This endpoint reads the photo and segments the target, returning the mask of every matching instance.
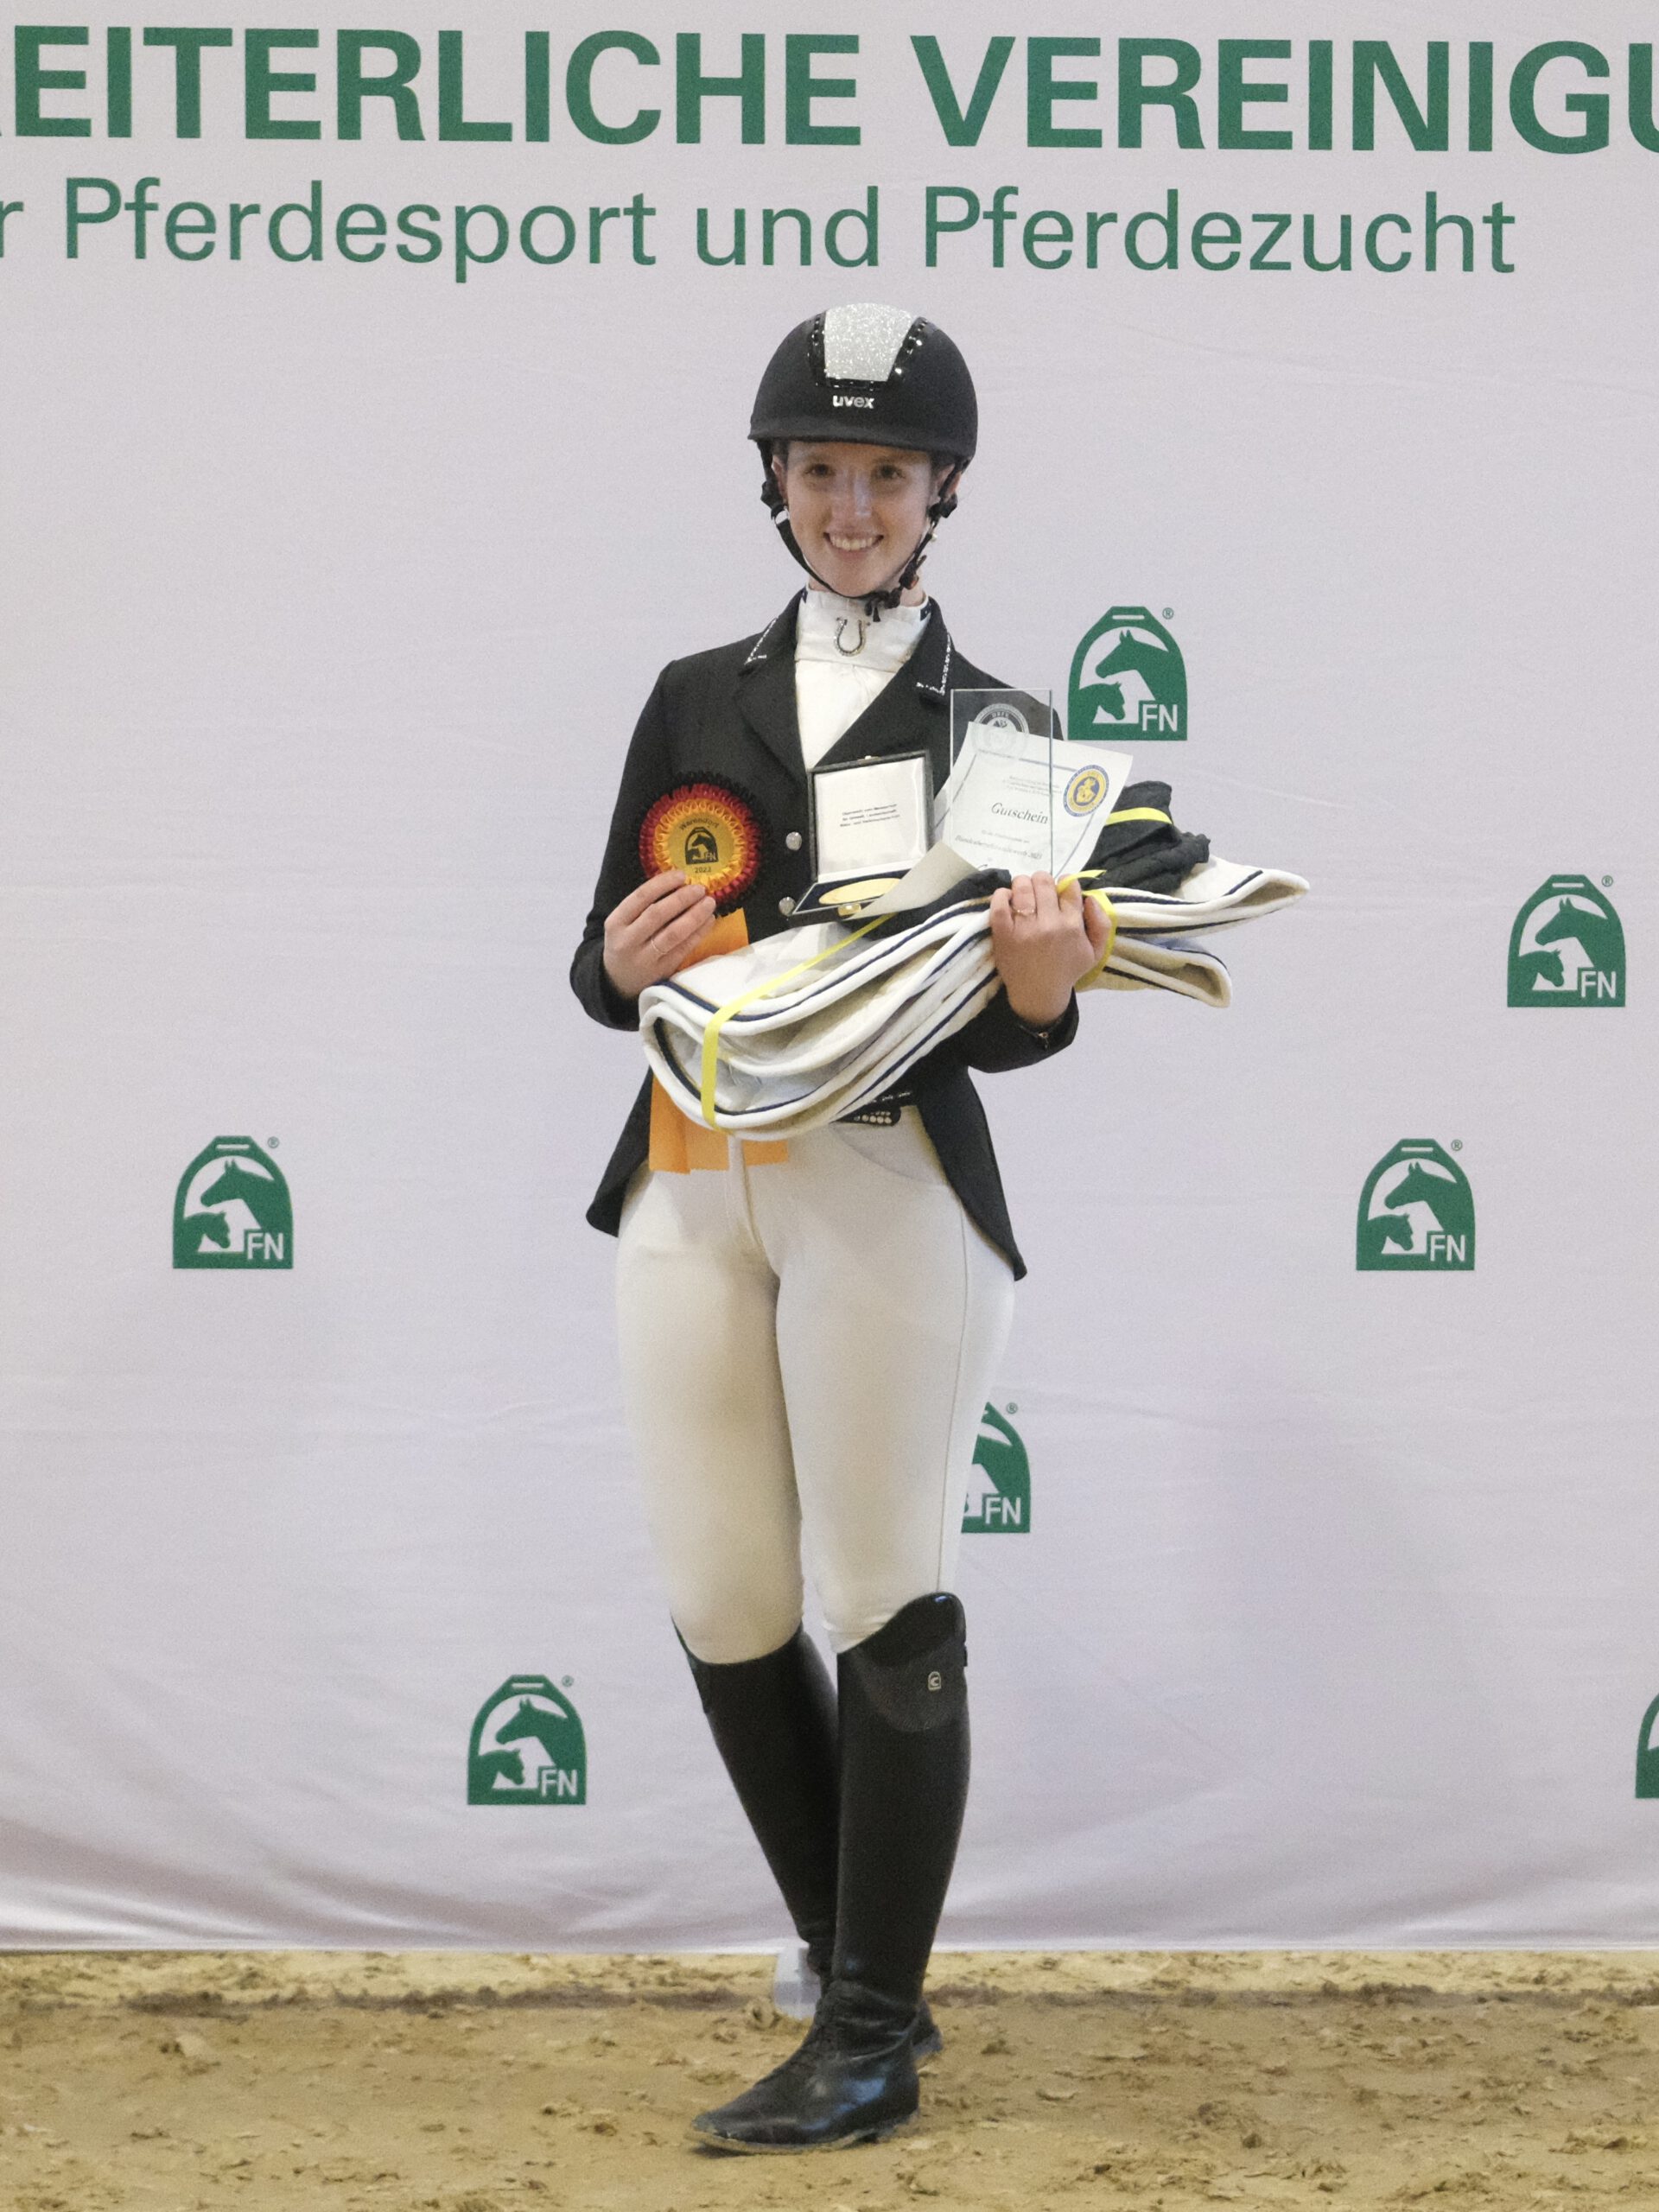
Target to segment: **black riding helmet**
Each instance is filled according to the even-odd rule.
[[[778,347],[760,379],[748,434],[759,447],[765,471],[761,495],[791,554],[819,582],[796,542],[772,468],[772,448],[780,440],[885,444],[948,458],[953,466],[928,510],[928,527],[894,582],[866,599],[872,617],[895,605],[917,576],[937,524],[955,510],[957,484],[976,449],[977,408],[972,378],[958,347],[938,326],[893,306],[863,303],[834,308],[796,327]]]

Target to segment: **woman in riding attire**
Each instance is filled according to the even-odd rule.
[[[971,1069],[996,1072],[1042,1061],[1071,1043],[1078,1020],[1073,989],[1104,943],[1099,910],[1039,874],[995,894],[990,923],[1002,988],[984,1011],[868,1109],[781,1146],[731,1141],[691,1126],[646,1080],[588,1217],[619,1238],[618,1306],[625,1402],[670,1603],[715,1739],[823,1989],[802,2048],[755,2087],[694,2123],[701,2141],[733,2151],[806,2151],[887,2134],[917,2111],[916,2063],[940,2047],[922,1985],[957,1847],[969,1768],[963,1605],[949,1589],[977,1425],[1007,1332],[1020,1261]],[[958,653],[918,573],[976,448],[976,393],[960,351],[938,327],[896,308],[866,304],[832,309],[790,332],[763,375],[749,429],[765,469],[764,496],[809,585],[760,633],[669,665],[637,726],[572,983],[588,1013],[613,1028],[636,1028],[640,991],[708,951],[784,930],[810,879],[808,777],[822,765],[927,750],[937,786],[950,769],[949,693],[995,683]],[[837,1662],[838,1695],[803,1626],[802,1536]]]

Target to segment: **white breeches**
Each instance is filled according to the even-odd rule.
[[[914,1598],[950,1586],[977,1428],[1011,1320],[1014,1277],[1006,1261],[968,1219],[912,1108],[892,1128],[836,1124],[791,1140],[786,1161],[750,1167],[737,1155],[726,1173],[641,1173],[627,1199],[619,1237],[618,1297],[624,1400],[673,1619],[694,1656],[716,1664],[753,1659],[786,1643],[803,1616],[802,1539],[832,1643],[840,1651],[871,1635]]]

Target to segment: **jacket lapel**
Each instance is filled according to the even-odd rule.
[[[757,640],[741,667],[737,698],[745,721],[797,784],[804,782],[804,772],[797,715],[794,652],[797,614],[801,596],[798,594]]]

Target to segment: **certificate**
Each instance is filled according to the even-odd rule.
[[[1085,867],[1103,825],[1116,804],[1132,767],[1132,756],[1091,741],[1052,741],[1045,730],[970,723],[937,809],[938,834],[955,851],[980,868],[1006,868],[1012,875],[1045,871],[1060,878]]]

